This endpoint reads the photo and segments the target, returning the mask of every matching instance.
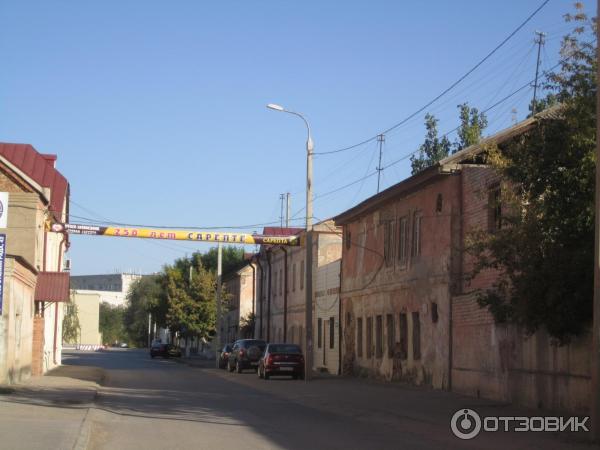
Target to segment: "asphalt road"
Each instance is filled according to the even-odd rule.
[[[355,449],[512,448],[592,448],[575,437],[544,433],[485,433],[470,441],[459,440],[450,432],[450,418],[457,409],[470,407],[483,414],[515,415],[529,413],[506,406],[444,392],[352,379],[319,379],[308,383],[289,379],[260,380],[251,370],[240,375],[209,367],[191,367],[173,360],[151,359],[144,350],[114,350],[99,353],[75,353],[66,356],[64,363],[103,367],[107,373],[106,381],[85,420],[91,433],[87,448],[96,449],[311,449]]]

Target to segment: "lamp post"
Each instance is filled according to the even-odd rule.
[[[307,133],[306,149],[307,157],[306,196],[306,255],[305,259],[306,263],[305,278],[306,276],[305,289],[305,347],[306,360],[305,367],[305,380],[309,380],[312,373],[313,334],[312,317],[312,258],[313,254],[312,249],[312,217],[313,213],[312,176],[312,162],[314,147],[311,135],[310,125],[306,119],[302,114],[288,110],[281,106],[276,104],[268,104],[267,108],[277,111],[292,114],[302,119],[306,125]]]

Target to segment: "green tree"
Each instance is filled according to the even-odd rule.
[[[468,103],[464,103],[457,106],[459,110],[460,125],[457,133],[458,137],[453,146],[453,153],[454,153],[477,143],[481,140],[483,130],[487,127],[488,123],[485,113],[481,112],[475,107],[469,107]]]
[[[99,329],[102,334],[103,343],[127,342],[127,335],[125,329],[124,322],[125,308],[121,306],[116,306],[103,302],[100,305]]]
[[[78,314],[78,308],[75,303],[71,302],[66,305],[66,311],[63,319],[62,328],[62,336],[63,342],[68,343],[76,343],[80,334],[80,324]]]
[[[148,333],[148,315],[151,313],[154,321],[163,325],[166,321],[166,302],[163,300],[165,296],[161,287],[161,275],[151,275],[140,278],[133,283],[127,296],[127,305],[124,316],[125,327],[131,343],[137,346],[143,346],[147,345]]]
[[[425,119],[426,135],[424,143],[419,147],[418,156],[412,155],[410,159],[413,175],[433,165],[448,155],[451,147],[450,141],[444,136],[440,139],[438,136],[438,131],[437,127],[438,121],[432,114],[426,114]]]
[[[244,247],[227,246],[223,246],[222,251],[222,273],[227,274],[240,269],[245,264],[244,253]],[[201,263],[205,269],[214,272],[217,270],[217,257],[218,251],[217,247],[213,247],[207,252],[200,255],[195,253],[195,257],[198,255]],[[194,265],[197,266],[198,264],[194,258]]]
[[[166,292],[166,297],[168,305],[168,310],[166,316],[166,325],[173,331],[179,332],[182,337],[186,338],[196,336],[203,338],[207,338],[214,333],[215,325],[215,275],[201,266],[193,270],[191,280],[187,274],[176,266],[166,267],[163,282],[163,287]]]
[[[483,231],[473,233],[470,250],[476,258],[475,274],[489,268],[500,268],[503,274],[491,289],[481,293],[478,300],[481,306],[489,308],[497,322],[519,323],[531,334],[543,326],[559,344],[565,344],[573,337],[585,332],[592,316],[594,254],[594,211],[596,120],[596,97],[597,93],[595,25],[593,20],[589,20],[579,6],[576,14],[566,16],[567,20],[576,22],[575,30],[563,39],[560,70],[550,75],[549,88],[560,104],[555,113],[540,116],[532,130],[499,149],[490,147],[489,160],[506,182],[507,186],[502,196],[502,228],[491,234]]]

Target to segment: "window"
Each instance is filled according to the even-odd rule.
[[[357,356],[362,358],[363,354],[363,322],[362,318],[357,318]]]
[[[300,266],[300,290],[303,290],[304,288],[304,261],[301,261]]]
[[[441,193],[438,193],[436,201],[436,212],[440,213],[441,211],[442,213],[443,205],[443,198]]]
[[[414,360],[419,360],[421,356],[420,339],[420,321],[418,312],[412,312],[412,335],[413,357]]]
[[[282,295],[283,293],[283,286],[284,282],[283,271],[284,270],[280,269],[279,274],[279,294]]]
[[[318,318],[318,322],[317,329],[318,330],[317,335],[317,342],[318,348],[321,348],[322,346],[322,319],[320,318]]]
[[[402,217],[399,222],[399,235],[398,233],[399,238],[398,249],[398,258],[401,265],[406,264],[407,259],[408,235],[408,221],[407,217]]]
[[[388,357],[392,358],[394,354],[394,343],[395,337],[394,320],[392,314],[386,314],[386,321],[387,343]]]
[[[437,303],[433,302],[431,304],[431,318],[433,323],[437,323],[438,321],[438,307]]]
[[[376,319],[376,357],[380,359],[383,355],[383,331],[382,316],[377,314]]]
[[[421,255],[421,229],[422,215],[415,213],[413,220],[413,238],[412,255],[416,257]]]
[[[366,323],[366,337],[367,341],[366,346],[366,357],[371,359],[372,355],[373,335],[373,322],[372,317],[368,317]]]
[[[383,224],[383,257],[385,261],[385,265],[388,267],[394,264],[394,249],[395,245],[394,234],[395,221],[391,220],[386,220]]]
[[[271,288],[273,293],[273,297],[275,297],[277,294],[277,273],[276,270],[274,274],[273,272],[273,279],[271,284]]]
[[[400,355],[401,359],[407,359],[408,342],[408,337],[407,316],[405,313],[400,313],[399,317],[400,339]]]
[[[334,348],[335,338],[335,324],[334,317],[330,317],[329,322],[329,348],[332,349]]]
[[[494,185],[489,189],[488,196],[488,229],[491,233],[501,229],[502,223],[502,216],[501,193],[501,189],[499,185]]]
[[[346,326],[349,327],[350,327],[352,319],[351,314],[350,312],[347,312],[346,317]]]
[[[351,233],[350,231],[346,231],[345,238],[345,244],[346,250],[350,250],[351,246]]]
[[[394,239],[394,221],[390,220],[387,220],[382,222],[383,229],[384,233],[384,260],[387,267],[393,265]]]
[[[292,270],[292,291],[295,291],[296,289],[296,263],[293,263]]]
[[[299,345],[303,348],[304,348],[303,335],[303,327],[301,326],[299,326]]]

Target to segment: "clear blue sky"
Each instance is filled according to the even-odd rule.
[[[541,0],[399,2],[395,1],[232,1],[220,2],[136,0],[70,1],[19,1],[1,3],[0,141],[30,143],[40,152],[58,154],[57,167],[71,182],[71,222],[84,222],[86,218],[136,224],[204,227],[279,222],[279,193],[292,192],[292,212],[304,223],[305,129],[299,118],[265,109],[265,104],[274,102],[304,113],[313,127],[316,151],[332,150],[359,142],[395,124],[439,94],[488,53],[541,4]],[[462,83],[428,110],[439,118],[441,133],[457,126],[457,105],[465,101],[483,110],[532,79],[535,71],[534,30],[548,32],[541,68],[555,65],[560,38],[568,28],[561,16],[572,9],[570,0],[553,0],[496,54]],[[128,239],[73,236],[70,252],[74,274],[106,273],[118,269],[151,272],[185,254],[208,248],[200,244]],[[348,152],[314,158],[316,196],[374,172],[377,161],[376,145],[371,143]],[[375,193],[377,180],[375,176],[315,201],[315,217],[322,219],[337,214]],[[384,149],[384,165],[415,150],[424,137],[423,114],[388,135]],[[518,120],[525,117],[532,90],[526,89],[490,111],[488,134],[510,125],[515,107]],[[410,162],[406,159],[384,171],[382,184],[385,188],[409,176]]]

